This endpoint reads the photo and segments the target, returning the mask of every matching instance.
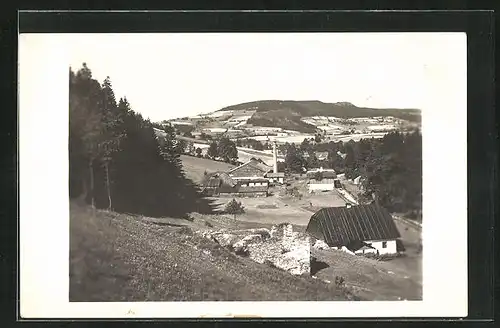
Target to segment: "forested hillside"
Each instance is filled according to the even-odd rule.
[[[176,147],[175,136],[168,133],[164,141],[160,143],[155,134],[151,122],[132,110],[126,98],[116,100],[109,77],[101,83],[92,77],[92,71],[84,63],[82,68],[76,72],[69,70],[69,103],[70,115],[69,138],[70,197],[82,200],[96,207],[110,209],[120,212],[137,213],[152,216],[181,216],[191,210],[208,211],[210,206],[202,200],[196,188],[184,175],[179,157],[180,150]]]
[[[220,111],[233,110],[256,110],[247,123],[260,126],[277,127],[309,133],[313,133],[317,130],[315,127],[302,121],[300,118],[314,116],[331,116],[341,118],[370,117],[379,116],[390,116],[414,122],[420,122],[421,117],[419,109],[374,108],[358,107],[348,102],[330,103],[324,103],[320,101],[300,101],[262,100],[225,107]]]

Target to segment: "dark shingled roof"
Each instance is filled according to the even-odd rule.
[[[269,166],[261,161],[260,161],[253,158],[247,162],[228,171],[227,173],[231,174],[231,175],[242,169],[244,167],[249,166],[261,172],[262,176],[270,170],[273,168]]]
[[[275,172],[270,172],[265,175],[268,178],[276,178],[283,177],[285,176],[284,172],[280,172],[274,173]]]
[[[322,176],[322,178],[336,178],[337,176],[337,174],[333,171],[310,171],[306,173],[306,176],[309,178],[315,178],[317,173],[320,172]]]
[[[386,209],[374,203],[373,204],[348,207],[333,207],[321,209],[312,216],[306,229],[310,234],[319,239],[323,239],[329,246],[336,246],[347,245],[357,241],[384,240],[395,239],[401,237],[397,229],[391,216]]]
[[[202,186],[204,192],[210,195],[218,194],[231,193],[248,193],[263,192],[267,192],[268,188],[267,183],[269,180],[262,178],[254,179],[236,180],[232,179],[227,173],[221,173],[218,172],[214,173],[210,173],[206,176]],[[247,183],[250,182],[263,182],[267,184],[265,186],[242,186],[243,183]]]
[[[268,179],[262,178],[255,178],[251,179],[233,179],[237,181],[237,183],[241,185],[241,184],[256,183],[268,183]]]

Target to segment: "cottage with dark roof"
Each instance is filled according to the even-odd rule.
[[[374,253],[383,254],[392,254],[397,253],[397,239],[401,236],[391,216],[387,210],[377,204],[374,203],[366,205],[324,208],[318,211],[312,216],[306,229],[309,234],[317,239],[322,240],[331,247],[344,250],[354,254]]]
[[[206,196],[229,197],[268,197],[268,180],[263,178],[239,179],[234,179],[225,172],[214,172],[206,175],[202,184],[202,191]]]

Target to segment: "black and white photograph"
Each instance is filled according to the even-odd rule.
[[[390,300],[394,309],[415,303],[417,307],[444,281],[423,271],[441,270],[448,260],[465,264],[467,245],[458,243],[464,232],[457,227],[457,244],[449,244],[442,234],[450,234],[434,227],[442,216],[452,215],[458,223],[463,218],[437,206],[452,193],[454,176],[445,167],[436,169],[438,139],[455,140],[458,144],[463,137],[454,135],[464,121],[466,88],[465,35],[459,33],[143,33],[143,34],[58,34],[46,47],[65,47],[60,57],[52,57],[51,62],[58,62],[58,72],[66,72],[60,103],[66,111],[60,119],[65,138],[57,137],[57,143],[65,147],[64,181],[68,205],[60,208],[67,213],[62,244],[67,262],[64,263],[67,284],[63,289],[70,308],[84,303],[98,311],[99,304],[119,302],[130,315],[141,311],[132,309],[132,304],[145,301],[153,307],[164,302],[175,304],[175,310],[198,301],[207,304],[197,315],[209,315],[211,306],[232,304],[216,313],[234,312],[238,303],[262,304],[259,309],[241,308],[239,312],[269,317],[266,302],[325,302],[331,307],[373,304],[373,310]],[[41,47],[41,35],[26,35],[20,39],[21,69],[31,47]],[[429,263],[441,255],[440,268]],[[445,84],[456,86],[450,90],[441,88]],[[453,271],[450,276],[466,277]],[[32,119],[29,124],[43,124]]]

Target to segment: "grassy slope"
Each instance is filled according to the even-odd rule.
[[[72,204],[70,219],[70,301],[168,301],[251,300],[346,300],[350,295],[347,291],[311,278],[295,277],[285,272],[237,256],[208,240],[185,233],[180,233],[179,228],[152,225],[139,221],[137,217],[99,211],[94,214],[89,208]]]
[[[323,269],[316,274],[319,278],[334,281],[336,276],[340,276],[344,278],[347,286],[354,289],[356,295],[366,299],[378,301],[385,301],[406,299],[407,300],[422,300],[422,286],[421,281],[414,275],[415,271],[409,271],[400,263],[403,261],[408,262],[407,258],[398,258],[388,261],[378,261],[360,256],[354,256],[341,251],[315,251],[314,253],[320,261],[328,263],[329,267]]]
[[[205,170],[209,173],[220,171],[226,171],[234,167],[233,165],[208,159],[195,157],[191,156],[182,155],[181,157],[183,168],[185,172],[187,177],[197,183],[203,180]]]
[[[262,126],[270,126],[281,127],[287,129],[298,130],[304,132],[314,132],[315,128],[299,120],[301,117],[314,116],[332,116],[344,118],[375,116],[392,116],[412,121],[420,121],[420,110],[416,109],[401,109],[389,108],[379,109],[358,107],[348,103],[325,103],[318,101],[291,101],[265,100],[245,103],[227,107],[220,110],[243,110],[252,107],[257,107],[256,112],[249,121],[249,123]]]

